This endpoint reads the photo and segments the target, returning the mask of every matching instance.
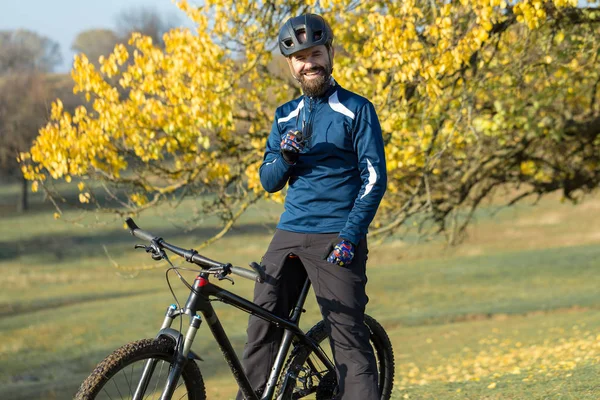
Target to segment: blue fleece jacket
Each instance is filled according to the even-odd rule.
[[[259,172],[262,185],[270,193],[281,190],[289,183],[283,213],[277,226],[281,230],[304,233],[339,233],[339,236],[356,244],[365,236],[386,189],[387,179],[383,140],[380,126],[373,104],[366,99],[341,87],[335,82],[324,96],[319,98],[299,97],[277,108],[273,125],[267,144],[264,159]],[[295,165],[288,164],[280,154],[281,137],[290,130],[300,130],[306,138],[306,146]]]

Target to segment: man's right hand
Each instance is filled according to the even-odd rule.
[[[281,148],[281,153],[283,157],[288,164],[292,164],[296,163],[298,159],[300,154],[304,148],[302,133],[299,131],[294,131],[290,130],[284,135],[283,135],[280,146]]]

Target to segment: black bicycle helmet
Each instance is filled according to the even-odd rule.
[[[320,45],[330,46],[333,40],[333,33],[329,25],[320,15],[312,14],[306,14],[288,19],[279,32],[279,36],[278,40],[281,54],[288,57],[299,51]],[[299,35],[304,32],[306,33],[306,39],[302,44],[299,40]]]

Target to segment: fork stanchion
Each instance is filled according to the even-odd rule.
[[[185,338],[183,349],[183,356],[187,358],[188,355],[195,337],[196,333],[200,326],[202,321],[200,316],[194,315],[191,322]]]
[[[171,327],[173,321],[175,316],[175,311],[178,307],[174,304],[171,304],[168,308],[166,313],[165,318],[161,327],[161,330],[164,329]]]

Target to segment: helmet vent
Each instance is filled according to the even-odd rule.
[[[299,43],[301,44],[305,42],[306,42],[307,37],[305,28],[302,28],[295,31],[296,37],[297,38]]]
[[[282,42],[286,48],[290,48],[294,46],[293,40],[290,38],[288,38],[282,41]]]

